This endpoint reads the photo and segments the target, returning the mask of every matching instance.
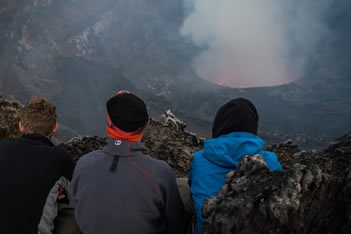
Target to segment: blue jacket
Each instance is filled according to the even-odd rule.
[[[194,157],[191,163],[191,168],[189,177],[189,181],[191,188],[192,197],[197,216],[197,221],[194,233],[201,233],[203,221],[202,214],[202,207],[204,200],[217,194],[225,183],[225,175],[231,171],[235,170],[240,161],[241,157],[248,155],[260,154],[269,167],[270,171],[277,170],[283,170],[276,156],[273,152],[262,151],[265,143],[260,137],[246,132],[233,132],[229,134],[220,136],[218,138],[210,139],[205,141],[203,150],[194,153]]]

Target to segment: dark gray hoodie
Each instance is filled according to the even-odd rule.
[[[73,186],[73,192],[77,203],[75,213],[76,218],[80,228],[85,234],[126,233],[182,233],[184,222],[184,209],[182,201],[178,191],[174,174],[168,164],[163,161],[157,160],[143,154],[142,151],[144,148],[143,143],[115,140],[110,139],[104,149],[90,153],[82,157],[78,162],[74,171],[72,182]]]

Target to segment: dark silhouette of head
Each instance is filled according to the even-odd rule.
[[[248,100],[244,98],[238,98],[230,101],[225,104],[218,110],[214,120],[212,130],[212,135],[214,139],[222,135],[228,134],[232,132],[248,132],[257,135],[258,123],[259,117],[256,109],[254,105]]]
[[[148,114],[146,106],[143,100],[133,94],[129,92],[125,91],[126,92],[121,92],[109,99],[106,105],[108,114],[113,124],[123,131],[128,132],[132,132],[137,130],[145,126],[148,121]]]

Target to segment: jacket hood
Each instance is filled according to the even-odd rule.
[[[251,133],[257,135],[258,123],[259,117],[256,109],[254,105],[248,100],[244,98],[237,98],[228,102],[219,109],[216,114],[213,124],[212,131],[212,135],[214,139],[220,136],[235,132],[246,132]]]
[[[204,144],[203,156],[209,161],[221,167],[227,168],[231,168],[236,167],[239,163],[242,156],[248,155],[252,155],[256,154],[260,152],[264,146],[265,142],[259,137],[253,134],[245,132],[233,132],[226,135],[222,135],[217,138],[206,140]]]

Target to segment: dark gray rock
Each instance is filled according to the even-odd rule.
[[[195,134],[176,128],[172,125],[165,125],[161,122],[153,120],[150,120],[149,124],[145,131],[142,141],[146,147],[145,153],[155,158],[166,161],[173,169],[177,177],[187,177],[190,167],[190,162],[194,152],[202,148],[203,140],[199,139]],[[91,137],[80,137],[74,138],[68,142],[60,145],[60,147],[64,148],[70,152],[73,156],[75,161],[85,154],[98,149],[102,149],[106,143],[107,138],[95,136]]]
[[[5,98],[0,95],[0,139],[7,138],[16,138],[20,136],[21,134],[19,131],[18,127],[18,123],[20,119],[20,113],[22,106],[19,102],[11,100]]]
[[[270,173],[261,157],[257,155],[249,157],[243,157],[237,171],[229,173],[226,178],[226,183],[218,195],[207,200],[204,205],[203,214],[205,219],[204,233],[351,233],[351,133],[335,140],[324,151],[307,151],[303,153],[295,143],[290,141],[267,147],[267,150],[275,151],[285,171]],[[187,176],[190,166],[190,162],[195,151],[203,149],[203,139],[198,137],[194,134],[172,125],[166,125],[158,121],[151,120],[142,140],[147,148],[146,153],[153,157],[166,161],[173,169],[178,178]],[[22,106],[18,103],[0,97],[0,138],[19,137],[18,126],[19,114]],[[75,138],[61,146],[73,154],[76,161],[83,155],[97,149],[101,149],[106,143],[106,137],[81,137]]]
[[[226,179],[226,183],[218,195],[206,200],[203,207],[204,225],[204,233],[351,233],[351,135],[351,133],[338,139],[325,150],[321,152],[307,152],[297,157],[292,156],[296,151],[297,147],[292,144],[283,144],[272,146],[283,163],[284,172],[269,172],[261,157],[257,155],[250,157],[243,157],[237,171],[229,173]]]
[[[91,137],[86,136],[84,137],[77,137],[72,139],[66,143],[60,144],[59,146],[65,149],[70,152],[73,156],[74,161],[77,162],[81,156],[82,156],[90,152],[100,149],[102,149],[106,143],[107,138],[95,136]]]
[[[203,143],[203,139],[198,138],[195,134],[179,129],[175,128],[171,126],[166,126],[162,123],[158,121],[151,120],[145,132],[142,142],[144,142],[147,149],[145,153],[155,158],[160,159],[165,161],[173,168],[175,173],[177,177],[187,177],[188,173],[190,169],[190,162],[192,158],[195,151],[202,149]]]

